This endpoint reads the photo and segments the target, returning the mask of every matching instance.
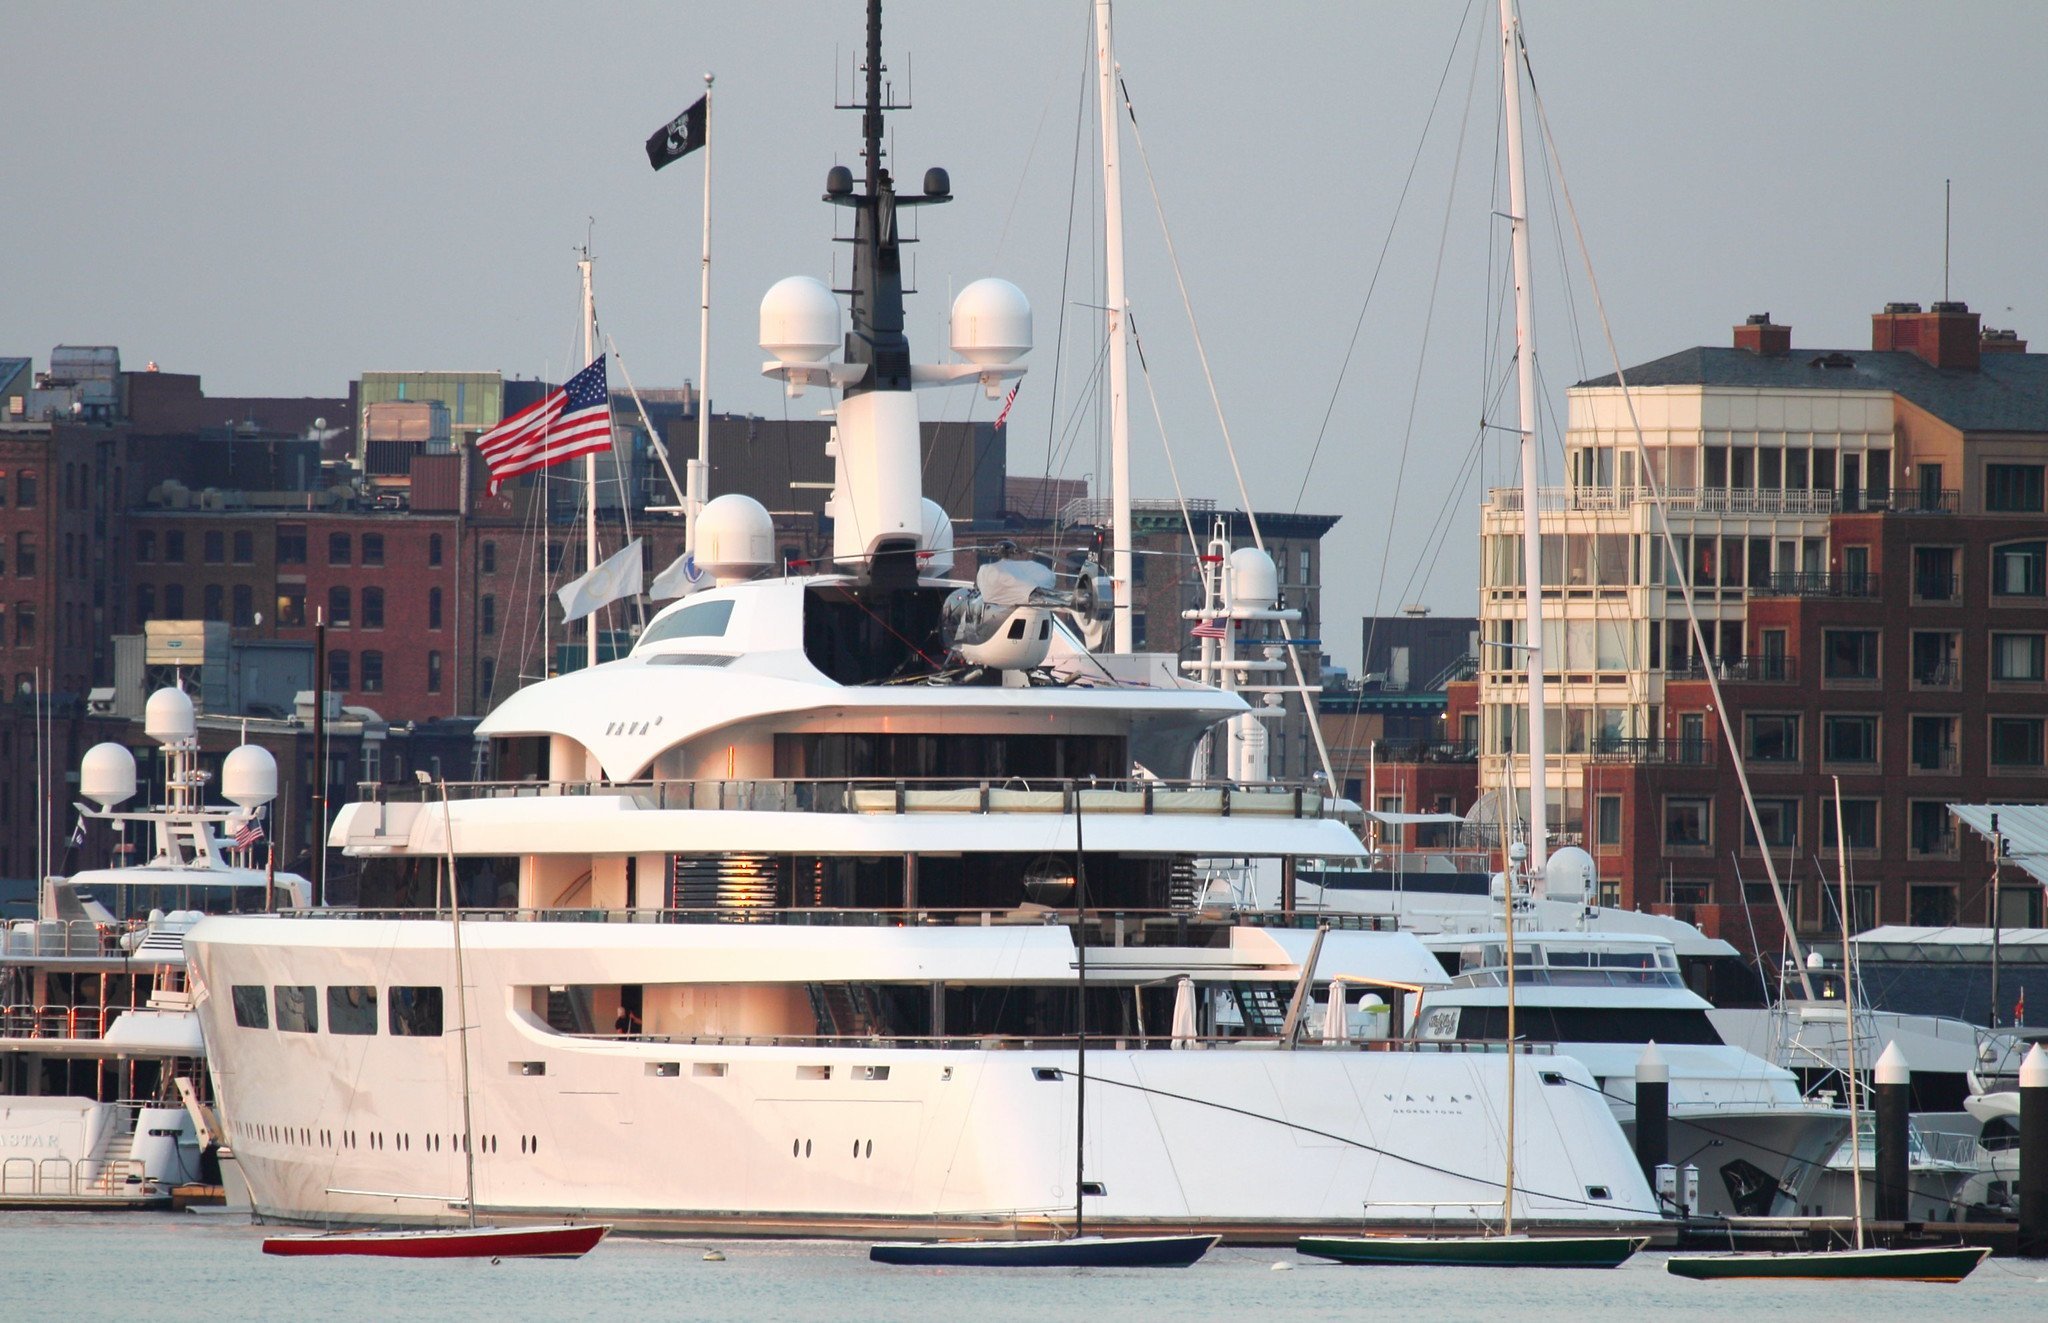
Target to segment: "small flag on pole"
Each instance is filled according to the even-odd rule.
[[[652,168],[658,170],[705,145],[707,138],[707,94],[667,124],[655,131],[646,141],[647,154]]]
[[[73,848],[85,845],[86,833],[82,817],[77,820],[73,833],[69,836],[69,845]]]
[[[263,838],[264,832],[260,822],[252,817],[243,821],[237,828],[233,840],[234,847],[238,849],[248,849]]]
[[[1013,385],[1002,407],[994,421],[994,426],[999,428],[1004,426],[1014,404],[1021,382],[1021,380]]]
[[[1228,637],[1228,628],[1222,621],[1206,620],[1197,623],[1190,631],[1192,637],[1202,639],[1214,639],[1221,640]]]
[[[2025,987],[2022,986],[2017,997],[2014,1014],[2014,1023],[2016,1027],[2025,1027]]]
[[[477,448],[490,470],[489,492],[494,496],[507,479],[578,457],[610,450],[612,443],[612,422],[604,359],[602,355],[563,385],[479,437]]]
[[[565,623],[581,619],[604,605],[641,593],[643,582],[640,539],[634,539],[621,550],[588,572],[560,588],[556,593],[563,607]]]
[[[711,578],[696,564],[693,553],[686,553],[656,576],[648,590],[648,595],[657,600],[661,600],[687,596],[711,586]]]

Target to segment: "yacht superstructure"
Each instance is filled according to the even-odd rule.
[[[719,583],[662,611],[626,658],[526,688],[486,718],[500,780],[383,794],[343,810],[328,838],[415,910],[205,920],[185,940],[207,990],[200,1009],[229,1136],[260,1215],[297,1220],[447,1221],[464,1162],[455,1083],[463,1052],[471,1069],[476,1203],[496,1218],[599,1214],[616,1224],[772,1234],[945,1231],[1051,1221],[1084,1197],[1091,1229],[1192,1228],[1274,1238],[1371,1221],[1478,1225],[1501,1198],[1504,1058],[1489,1045],[1307,1038],[1307,1008],[1328,983],[1376,988],[1399,1009],[1446,977],[1411,934],[1198,908],[1205,859],[1355,857],[1360,843],[1317,787],[1260,780],[1178,779],[1205,734],[1249,709],[1238,695],[1177,679],[1163,659],[1089,651],[1111,600],[1093,566],[1066,582],[1042,561],[1006,545],[957,578],[947,522],[919,492],[915,387],[965,381],[994,394],[1030,345],[1029,306],[1013,285],[976,281],[953,304],[954,364],[913,365],[903,330],[898,215],[951,197],[943,169],[907,196],[884,169],[879,8],[869,5],[864,183],[834,166],[825,200],[853,211],[852,329],[841,339],[838,302],[816,281],[784,280],[762,304],[763,371],[799,389],[836,387],[835,573],[774,579],[772,527],[758,504],[728,494],[696,519],[696,559]],[[1518,1206],[1530,1225],[1610,1226],[1654,1219],[1655,1201],[1614,1117],[1577,1061],[1540,1053],[1519,1056]],[[1087,1181],[1075,1190],[1077,961],[1086,944]],[[470,1025],[456,1023],[447,886],[459,887]],[[1087,910],[1073,903],[1081,817],[1086,816]]]

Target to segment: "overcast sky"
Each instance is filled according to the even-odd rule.
[[[716,75],[711,397],[720,411],[814,410],[758,376],[757,299],[783,274],[831,275],[833,210],[817,201],[830,164],[855,161],[859,118],[830,108],[849,87],[863,19],[860,3],[88,5],[18,1],[6,10],[0,134],[0,353],[46,358],[55,343],[118,344],[126,366],[201,373],[211,394],[338,395],[365,369],[491,369],[560,379],[576,341],[575,250],[593,224],[600,316],[643,387],[697,376],[697,157],[652,174],[640,144]],[[1503,382],[1498,87],[1491,3],[1245,3],[1127,0],[1117,7],[1119,56],[1254,505],[1342,515],[1326,550],[1324,636],[1340,661],[1356,662],[1359,615],[1420,600],[1447,614],[1476,612],[1476,512],[1484,483],[1512,481],[1504,433],[1488,435],[1480,472],[1469,465],[1483,403]],[[1888,300],[1942,297],[1943,179],[1955,180],[1952,295],[2039,344],[2048,340],[2043,225],[2048,19],[2037,4],[1529,3],[1523,14],[1541,96],[1624,361],[1726,340],[1744,314],[1769,310],[1802,347],[1867,347],[1869,315]],[[922,358],[942,358],[949,291],[982,274],[1009,277],[1034,300],[1039,345],[1011,422],[1010,472],[1078,477],[1106,470],[1091,379],[1100,348],[1098,211],[1087,0],[990,5],[894,0],[884,37],[893,79],[917,107],[889,119],[902,180],[945,165],[959,201],[923,213],[910,332]],[[1190,494],[1239,503],[1135,140],[1124,135],[1130,297],[1175,456]],[[1611,369],[1561,201],[1532,182],[1541,372],[1558,420],[1567,383]],[[1159,433],[1133,363],[1134,462],[1140,496],[1171,495]],[[925,416],[989,418],[994,406],[965,389],[928,396]]]

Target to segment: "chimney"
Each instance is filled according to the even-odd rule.
[[[1980,355],[1999,354],[2025,354],[2028,342],[2019,338],[2015,330],[1985,327],[1982,332],[1979,347]]]
[[[1974,371],[1979,367],[1981,339],[1979,314],[1972,313],[1964,302],[1940,300],[1924,313],[1918,303],[1900,302],[1887,303],[1883,312],[1873,315],[1872,350],[1912,352],[1936,368]]]
[[[1734,348],[1746,350],[1760,356],[1778,356],[1788,354],[1791,348],[1790,327],[1773,323],[1768,312],[1749,315],[1744,324],[1733,328]]]

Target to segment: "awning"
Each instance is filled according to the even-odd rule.
[[[1949,804],[1949,812],[1988,841],[1993,834],[1991,819],[1997,817],[1997,833],[2008,841],[2005,859],[2044,885],[2048,885],[2048,806],[2029,804]]]
[[[1447,813],[1416,813],[1388,812],[1365,810],[1366,818],[1388,826],[1427,825],[1464,825],[1469,821],[1464,816]]]

